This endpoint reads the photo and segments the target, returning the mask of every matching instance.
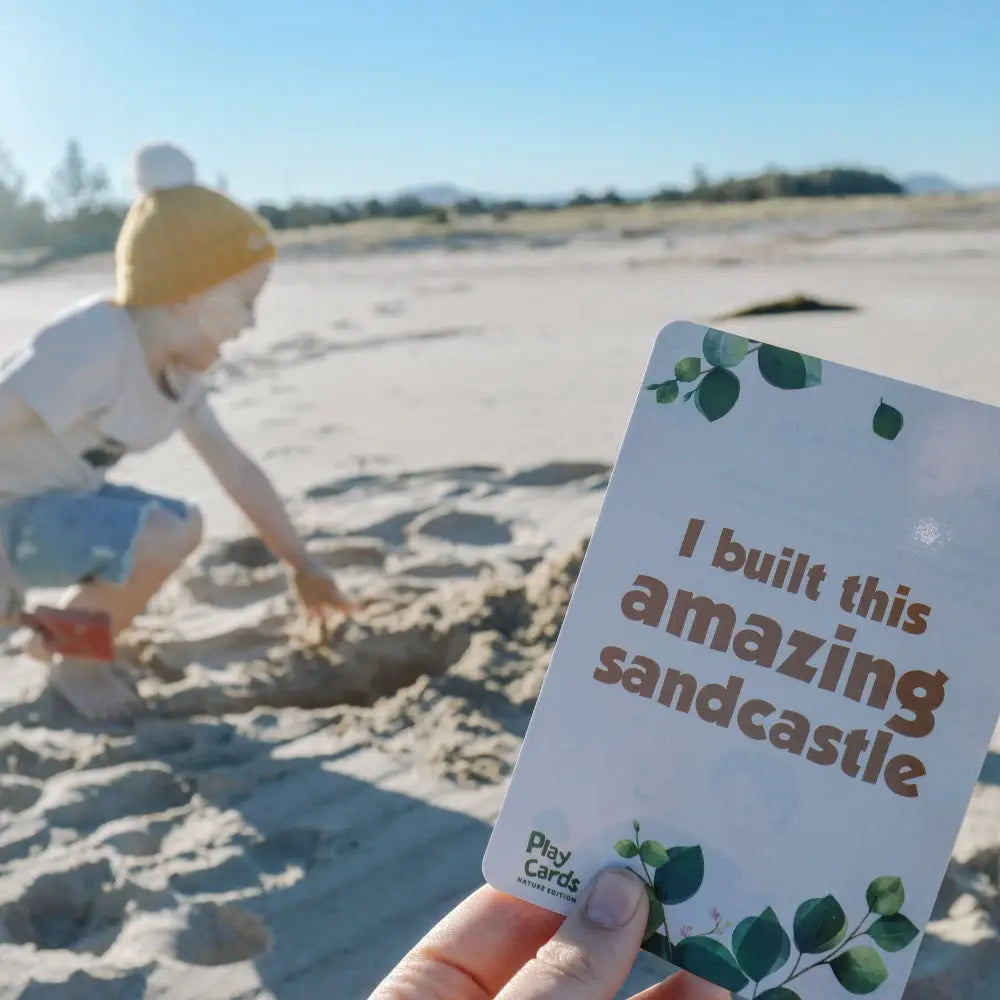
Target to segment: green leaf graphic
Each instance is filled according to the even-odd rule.
[[[800,995],[787,987],[779,986],[767,990],[757,996],[756,1000],[801,1000]]]
[[[658,868],[668,861],[668,851],[660,842],[653,840],[646,840],[641,843],[639,850],[639,854],[641,858],[646,864],[652,868]]]
[[[851,949],[836,956],[830,963],[830,967],[838,981],[848,992],[858,995],[871,993],[888,979],[888,971],[880,955],[872,947],[865,946]]]
[[[873,880],[866,891],[866,899],[870,912],[885,916],[892,916],[898,913],[905,901],[905,892],[902,879],[896,876],[883,876]]]
[[[749,348],[749,343],[746,338],[710,328],[706,333],[703,340],[703,351],[705,358],[710,365],[718,367],[733,367],[743,360],[747,355]]]
[[[664,934],[657,933],[645,939],[642,946],[644,950],[667,961],[671,961],[670,947]]]
[[[684,382],[690,382],[695,380],[700,375],[701,369],[701,359],[698,357],[687,357],[679,361],[675,364],[674,373],[677,380]]]
[[[656,401],[659,403],[670,403],[677,399],[679,391],[678,381],[671,380],[658,385],[656,392]]]
[[[795,944],[800,951],[807,954],[817,954],[833,948],[841,942],[846,932],[847,917],[839,902],[831,895],[807,900],[796,909],[793,924],[793,933]]]
[[[675,905],[690,899],[700,888],[704,878],[704,858],[702,850],[699,846],[679,846],[668,848],[668,860],[657,869],[654,879],[655,893],[664,904]]]
[[[875,433],[886,440],[894,440],[901,430],[903,425],[903,417],[900,411],[882,401],[873,416],[872,426]]]
[[[640,851],[637,846],[632,840],[622,839],[615,844],[615,849],[620,856],[627,859],[636,857]]]
[[[733,931],[732,939],[733,951],[740,966],[753,982],[759,982],[782,967],[790,957],[790,941],[772,908],[768,907],[757,917],[749,917],[740,922]]]
[[[650,383],[645,386],[645,389],[649,391],[654,391],[658,389],[664,383]]]
[[[685,393],[683,398],[686,403],[689,399],[697,393],[697,387]]]
[[[740,383],[738,377],[726,369],[717,367],[712,369],[704,378],[695,392],[695,404],[699,411],[711,422],[719,419],[727,414],[735,404],[740,394]]]
[[[908,918],[901,914],[895,914],[888,916],[882,916],[871,925],[868,932],[877,945],[886,951],[892,952],[900,951],[909,945],[918,935],[918,929]]]
[[[700,935],[682,939],[673,947],[673,963],[679,967],[732,991],[740,990],[749,980],[740,969],[733,955],[720,942],[707,936]]]
[[[646,929],[644,935],[644,939],[648,939],[664,924],[665,916],[664,906],[652,893],[647,886],[647,893],[649,897],[649,908]]]
[[[807,388],[821,383],[821,361],[817,358],[772,345],[764,344],[758,349],[757,356],[759,369],[765,381],[778,388],[791,390]]]

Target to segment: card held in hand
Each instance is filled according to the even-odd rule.
[[[692,323],[668,325],[657,338],[535,711],[484,859],[484,874],[492,886],[550,909],[566,913],[602,866],[629,865],[648,886],[646,949],[741,996],[761,1000],[835,1000],[872,993],[885,1000],[901,998],[1000,712],[1000,409]]]

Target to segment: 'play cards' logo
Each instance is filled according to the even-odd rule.
[[[539,890],[571,901],[580,888],[580,881],[574,870],[568,867],[572,854],[571,850],[561,848],[553,843],[544,832],[532,829],[525,849],[527,855],[523,867],[525,877],[518,876],[518,883],[531,886]]]

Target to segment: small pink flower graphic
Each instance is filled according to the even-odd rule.
[[[714,921],[718,922],[722,919],[721,914],[718,909],[713,907],[711,911],[711,916]]]
[[[686,938],[692,934],[693,928],[691,925],[682,925],[680,932],[682,938]]]

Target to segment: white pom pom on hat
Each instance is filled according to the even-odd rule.
[[[173,189],[191,186],[197,184],[195,165],[189,155],[172,143],[162,142],[144,145],[137,150],[134,159],[134,182],[141,196],[148,195],[156,191]]]

